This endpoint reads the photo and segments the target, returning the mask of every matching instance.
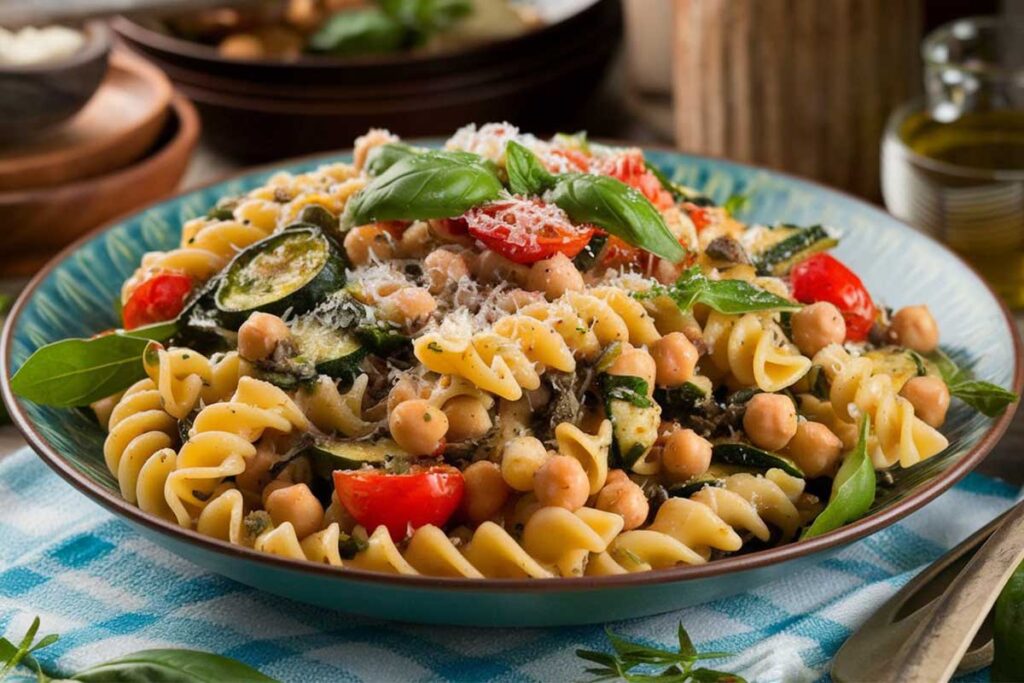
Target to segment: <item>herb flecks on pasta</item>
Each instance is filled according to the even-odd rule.
[[[864,514],[874,496],[875,470],[914,466],[948,447],[941,430],[953,397],[993,414],[1017,397],[960,371],[938,350],[939,330],[927,307],[911,304],[892,313],[877,304],[855,273],[826,253],[839,236],[823,226],[746,226],[694,190],[676,185],[646,163],[640,150],[600,146],[579,135],[540,140],[507,124],[463,127],[440,152],[409,147],[382,130],[356,140],[355,164],[334,164],[300,175],[279,174],[244,196],[227,198],[184,226],[180,248],[146,255],[121,290],[125,329],[110,337],[44,346],[13,379],[15,391],[56,406],[91,404],[108,433],[103,455],[125,498],[149,513],[215,538],[287,558],[369,571],[485,579],[598,576],[697,564],[827,532]],[[58,367],[74,382],[47,381],[46,367]]]

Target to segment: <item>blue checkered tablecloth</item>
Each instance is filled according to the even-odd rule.
[[[584,676],[575,648],[603,649],[607,645],[601,626],[542,629],[486,629],[407,625],[345,615],[282,599],[208,573],[138,536],[131,528],[73,490],[27,450],[0,461],[0,631],[10,638],[21,637],[35,615],[42,617],[42,633],[60,633],[60,642],[38,654],[40,660],[66,673],[139,649],[162,647],[201,649],[237,658],[282,681],[581,680]],[[682,621],[700,649],[738,652],[731,660],[710,663],[757,681],[812,681],[824,678],[830,656],[863,619],[922,567],[1010,505],[1016,492],[1006,484],[974,474],[925,509],[805,571],[747,593],[669,614],[611,624],[614,629],[634,639],[672,646],[677,622]]]

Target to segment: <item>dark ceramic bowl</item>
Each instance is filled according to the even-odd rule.
[[[15,139],[45,131],[71,118],[86,104],[97,90],[107,71],[108,57],[112,42],[112,32],[103,22],[90,22],[83,27],[87,43],[67,59],[39,64],[23,65],[0,65],[0,139]]]

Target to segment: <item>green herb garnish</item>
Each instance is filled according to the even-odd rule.
[[[832,484],[831,494],[828,504],[801,536],[801,540],[822,535],[858,519],[868,512],[875,498],[876,476],[873,464],[867,452],[867,442],[870,429],[870,418],[865,414],[860,426],[858,441],[853,451],[846,456]]]
[[[604,374],[602,378],[602,390],[607,400],[622,400],[641,408],[651,407],[653,403],[648,396],[649,387],[647,381],[639,377],[631,376]]]
[[[1007,406],[1017,401],[1019,397],[1013,392],[992,383],[973,379],[968,371],[961,369],[947,354],[940,350],[936,350],[927,357],[936,365],[952,396],[957,398],[989,417],[995,417],[1002,413]]]
[[[783,311],[800,309],[801,305],[741,280],[711,280],[705,276],[697,265],[686,270],[675,283],[669,286],[655,285],[649,289],[631,294],[636,298],[641,300],[667,296],[672,299],[683,312],[689,312],[698,303],[706,305],[718,312],[728,314],[776,310]]]

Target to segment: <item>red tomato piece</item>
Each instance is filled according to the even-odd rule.
[[[574,226],[563,210],[542,200],[514,197],[510,199],[496,201],[470,210],[453,223],[464,222],[469,234],[481,242],[488,248],[517,263],[528,265],[560,253],[570,258],[575,257],[586,245],[595,231],[592,226]]]
[[[411,530],[428,524],[443,526],[460,504],[464,489],[464,480],[461,472],[453,467],[445,465],[425,468],[414,468],[407,474],[393,474],[371,469],[334,471],[333,478],[338,499],[355,520],[371,533],[381,526],[385,526],[395,542],[405,538]]]
[[[664,189],[656,176],[647,169],[642,153],[634,151],[625,153],[605,160],[600,166],[599,172],[617,179],[639,191],[659,210],[665,210],[674,206],[675,202],[671,193]]]
[[[585,173],[591,171],[592,158],[579,150],[562,148],[551,148],[550,154],[564,159],[568,167],[573,170]],[[548,171],[556,173],[566,170],[553,163],[548,164]]]
[[[714,207],[703,207],[690,203],[685,203],[683,207],[687,212],[697,231],[700,232],[714,222],[715,217],[710,209]]]
[[[811,256],[794,266],[790,275],[794,298],[803,303],[812,303],[822,301],[830,302],[838,308],[846,321],[846,340],[851,341],[862,341],[866,339],[876,317],[876,308],[870,295],[857,275],[835,258],[825,253],[820,253]]]
[[[125,304],[122,311],[125,329],[132,329],[149,324],[173,319],[181,312],[193,286],[191,278],[183,274],[165,272],[151,276],[136,287]]]

